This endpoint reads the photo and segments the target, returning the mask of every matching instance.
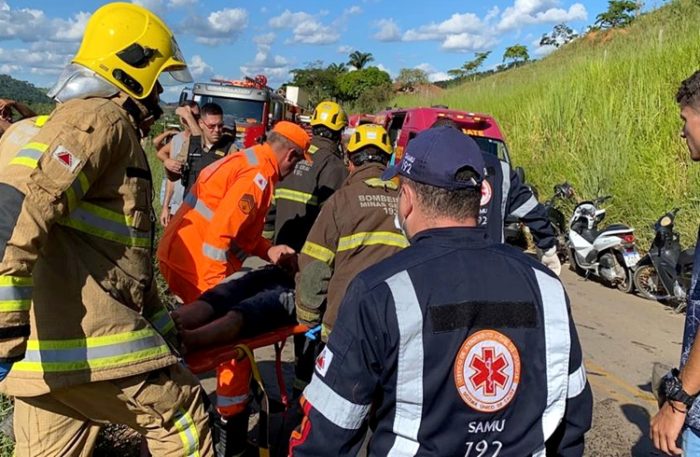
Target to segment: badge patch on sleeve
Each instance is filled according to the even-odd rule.
[[[52,158],[65,167],[72,173],[75,171],[81,162],[81,160],[74,155],[68,150],[64,146],[59,146],[52,152]]]
[[[331,350],[326,346],[316,359],[315,367],[317,372],[324,378],[331,364],[333,358],[333,354]]]
[[[254,181],[255,183],[263,192],[266,188],[268,183],[267,181],[261,173],[259,173],[255,176]]]
[[[244,214],[249,214],[255,206],[255,201],[253,195],[249,194],[244,194],[239,201],[238,205],[241,210]]]
[[[508,337],[499,332],[491,330],[482,330],[471,335],[463,344],[456,358],[454,366],[454,379],[459,394],[463,401],[474,410],[489,413],[496,412],[506,407],[514,397],[520,381],[521,367],[518,349]]]

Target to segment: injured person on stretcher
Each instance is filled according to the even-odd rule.
[[[184,352],[189,353],[209,347],[234,342],[243,338],[249,338],[284,326],[296,324],[294,297],[294,284],[293,273],[273,264],[250,271],[241,277],[227,280],[205,292],[196,301],[181,306],[171,314],[178,329]]]

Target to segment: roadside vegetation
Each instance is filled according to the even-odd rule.
[[[700,67],[700,2],[689,0],[675,0],[657,10],[640,16],[626,27],[593,30],[560,47],[546,58],[483,78],[467,82],[433,96],[399,95],[392,103],[402,107],[444,104],[455,109],[484,112],[494,115],[502,127],[516,164],[525,168],[527,180],[538,188],[542,200],[550,195],[554,184],[564,181],[571,182],[580,198],[591,198],[599,194],[611,194],[615,197],[608,206],[607,222],[624,222],[634,225],[638,235],[646,241],[654,234],[648,226],[664,212],[676,207],[682,208],[676,223],[687,246],[695,241],[700,210],[700,166],[691,165],[685,144],[679,137],[681,126],[675,95],[679,83]]]

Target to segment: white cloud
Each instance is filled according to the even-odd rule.
[[[274,33],[266,33],[266,34],[255,36],[253,39],[257,46],[257,51],[253,61],[240,66],[240,70],[243,75],[252,76],[258,74],[263,74],[267,76],[270,84],[276,85],[283,82],[288,79],[291,63],[288,59],[282,56],[272,54],[272,45],[276,37]]]
[[[392,19],[381,19],[375,24],[378,30],[374,37],[376,39],[383,42],[400,41],[401,39],[401,32],[399,27],[397,23]]]
[[[203,60],[203,58],[199,55],[195,54],[189,59],[188,66],[195,80],[208,79],[214,72],[213,67]]]
[[[442,44],[442,49],[450,51],[469,52],[485,50],[490,48],[496,45],[498,41],[495,37],[484,35],[478,35],[467,33],[460,33],[462,34],[450,35],[446,37]]]
[[[339,31],[332,26],[323,24],[315,17],[305,12],[292,12],[286,9],[281,15],[271,18],[268,23],[270,27],[278,29],[292,29],[292,36],[289,42],[294,43],[320,45],[336,43],[340,37]]]
[[[506,8],[503,13],[497,27],[501,31],[505,31],[512,30],[527,25],[547,23],[559,23],[587,19],[587,12],[585,6],[580,3],[576,3],[570,6],[568,10],[560,8],[558,0],[515,0],[513,6]]]
[[[484,22],[489,22],[494,19],[497,18],[500,13],[500,8],[497,6],[493,6],[487,13],[487,14],[484,19]]]
[[[361,7],[357,5],[355,5],[351,7],[344,10],[343,14],[346,15],[354,15],[361,14],[363,11]]]
[[[443,81],[451,78],[446,72],[440,71],[428,63],[421,63],[414,68],[422,70],[428,75],[429,82]]]
[[[484,31],[485,26],[479,17],[472,13],[459,14],[455,13],[448,19],[440,23],[434,22],[416,29],[411,29],[405,32],[403,37],[404,41],[420,41],[441,40],[451,34],[472,33],[479,33]]]
[[[166,11],[167,7],[163,0],[132,0],[132,3],[142,6],[148,9],[161,17]]]
[[[240,8],[227,8],[217,11],[213,11],[206,17],[195,15],[189,16],[179,28],[180,31],[194,35],[197,43],[206,45],[215,46],[235,41],[248,24],[248,12]]]
[[[168,7],[171,8],[180,8],[189,6],[193,6],[197,4],[197,0],[169,0],[168,3]]]
[[[396,73],[391,70],[380,63],[376,65],[377,68],[389,74],[392,79],[396,77],[397,76]],[[349,67],[352,68],[354,71],[354,67]]]
[[[341,54],[349,54],[353,52],[355,50],[354,47],[347,45],[341,45],[343,46],[339,46],[337,52]]]
[[[78,12],[68,19],[56,18],[49,18],[42,10],[26,8],[13,9],[5,2],[1,2],[0,7],[0,41],[7,40],[17,40],[25,42],[50,41],[72,42],[80,40],[90,14],[83,12]]]
[[[22,67],[17,65],[11,64],[0,64],[0,74],[12,74],[17,72],[21,70]],[[2,6],[1,3],[0,6]]]

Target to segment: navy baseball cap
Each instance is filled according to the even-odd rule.
[[[472,138],[451,127],[445,127],[432,128],[420,133],[410,141],[401,160],[395,165],[387,169],[382,175],[382,179],[388,180],[400,175],[420,183],[450,190],[456,190],[479,187],[483,179],[485,166],[480,148]],[[466,167],[472,169],[476,175],[475,179],[463,180],[458,180],[456,174]]]

